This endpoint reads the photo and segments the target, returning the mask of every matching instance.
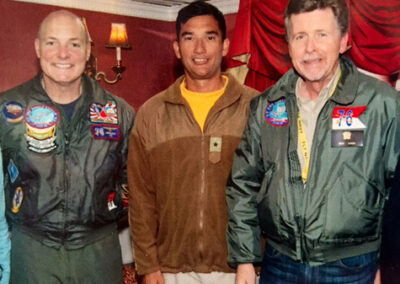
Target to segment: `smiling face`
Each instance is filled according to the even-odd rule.
[[[69,86],[75,84],[80,84],[80,78],[85,68],[86,62],[90,55],[90,44],[87,39],[86,31],[80,19],[73,14],[64,11],[51,14],[44,20],[40,28],[38,37],[35,41],[35,48],[38,59],[39,58],[41,67],[43,72],[43,78],[46,85],[52,84],[64,86]]]
[[[291,57],[293,65],[296,70],[306,82],[313,83],[318,83],[325,87],[334,75],[339,63],[339,54],[343,53],[346,49],[348,36],[347,33],[341,37],[338,25],[331,8],[326,8],[298,14],[294,14],[290,16],[288,33],[289,53]]]
[[[196,16],[190,19],[186,23],[182,23],[179,38],[179,42],[174,42],[173,46],[176,55],[178,59],[181,59],[185,70],[185,75],[187,80],[211,80],[220,77],[222,57],[227,54],[229,46],[229,39],[222,40],[222,36],[217,21],[212,15],[203,15],[201,16]]]

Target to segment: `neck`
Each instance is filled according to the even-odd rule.
[[[81,79],[75,81],[71,83],[64,85],[59,84],[44,76],[42,80],[42,85],[47,94],[53,102],[60,104],[67,104],[72,102],[76,100],[80,97],[81,93]]]
[[[300,96],[303,98],[309,99],[314,101],[318,100],[319,95],[321,91],[327,84],[324,84],[313,82],[302,81],[300,87]]]
[[[190,76],[185,75],[186,88],[190,91],[195,92],[202,93],[211,92],[219,90],[223,88],[225,84],[225,79],[219,74],[219,75],[214,77],[210,79],[202,79],[202,80],[190,78]]]

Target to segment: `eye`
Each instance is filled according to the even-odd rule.
[[[191,35],[186,35],[182,37],[182,40],[187,41],[191,41],[193,38],[193,36]]]
[[[304,38],[305,40],[305,35],[301,34],[299,34],[295,36],[294,39],[294,40],[299,41],[303,40]]]
[[[54,41],[50,40],[48,41],[47,42],[46,40],[45,45],[50,46],[52,46],[56,43]]]
[[[78,48],[81,46],[80,43],[72,43],[71,45],[73,46],[71,47]]]
[[[327,33],[323,32],[319,32],[321,33],[317,33],[319,34],[317,35],[319,38],[323,38],[327,37]]]
[[[207,39],[211,41],[212,40],[216,40],[216,35],[209,35],[208,34]]]

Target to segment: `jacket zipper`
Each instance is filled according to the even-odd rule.
[[[301,250],[301,253],[303,260],[307,260],[309,258],[309,254],[305,249],[305,241],[303,232],[305,225],[305,218],[307,209],[306,205],[310,197],[309,183],[309,179],[312,175],[315,156],[316,135],[319,131],[320,118],[325,115],[325,113],[329,107],[330,100],[328,100],[323,107],[318,115],[315,126],[314,133],[312,141],[312,146],[310,150],[310,160],[308,172],[307,180],[303,187],[304,193],[302,213],[300,223],[299,234]]]

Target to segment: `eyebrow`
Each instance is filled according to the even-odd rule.
[[[207,31],[206,34],[209,35],[217,35],[220,34],[216,31]],[[193,32],[183,32],[181,35],[181,37],[183,37],[187,35],[193,35]]]

